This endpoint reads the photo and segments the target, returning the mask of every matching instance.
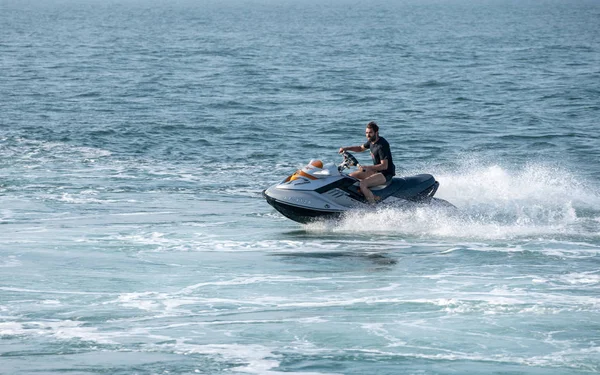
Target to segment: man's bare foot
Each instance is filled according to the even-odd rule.
[[[368,202],[370,205],[374,205],[380,202],[381,201],[381,197],[377,196],[373,196],[373,198],[371,201],[369,198]]]

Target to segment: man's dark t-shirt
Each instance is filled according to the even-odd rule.
[[[363,145],[365,149],[370,149],[372,159],[374,165],[380,164],[382,160],[388,159],[388,166],[386,170],[380,171],[385,177],[395,176],[395,166],[393,162],[389,143],[382,137],[378,137],[380,138],[374,143],[368,141]]]

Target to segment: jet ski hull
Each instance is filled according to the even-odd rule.
[[[339,218],[343,213],[345,211],[334,211],[320,210],[312,208],[299,206],[280,201],[267,195],[263,190],[263,196],[269,204],[284,216],[294,221],[305,224],[320,220],[326,220]]]

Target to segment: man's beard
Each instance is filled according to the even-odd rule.
[[[367,139],[371,142],[375,142],[375,141],[377,138],[377,136],[375,135]]]

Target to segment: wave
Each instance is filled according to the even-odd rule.
[[[72,162],[74,159],[78,161],[85,160],[83,161],[95,160],[101,158],[112,157],[112,152],[104,149],[93,147],[71,145],[65,142],[57,141],[44,141],[19,137],[12,137],[0,139],[0,144],[2,147],[0,153],[1,157],[11,161],[6,165],[13,165],[16,163],[34,163],[55,162],[59,161]]]
[[[531,162],[523,166],[505,165],[471,156],[459,161],[455,166],[441,165],[428,165],[403,173],[409,175],[431,172],[441,184],[437,196],[459,207],[457,211],[428,206],[398,207],[381,208],[376,211],[356,211],[348,214],[339,221],[311,224],[305,227],[308,231],[355,232],[363,233],[368,232],[414,237],[460,238],[494,240],[518,238],[525,239],[555,239],[597,243],[600,239],[600,188],[593,182],[585,179],[567,168],[544,162]],[[169,161],[119,157],[104,149],[76,146],[59,142],[44,142],[19,138],[6,138],[1,141],[5,146],[0,153],[7,160],[13,160],[9,166],[17,170],[28,169],[27,178],[5,182],[4,191],[35,194],[43,199],[72,204],[97,204],[116,203],[124,201],[104,194],[123,191],[124,186],[131,192],[175,191],[195,194],[204,193],[203,198],[209,199],[235,196],[246,199],[261,199],[260,190],[279,180],[299,166],[289,163],[266,163],[252,159],[232,160],[219,164],[218,168],[199,168],[197,163],[180,162],[176,165]],[[9,221],[11,213],[6,210],[0,213],[0,221]],[[52,174],[41,168],[45,163],[52,167]],[[34,186],[28,182],[35,177],[38,182]],[[134,203],[135,199],[128,195],[127,202]]]
[[[442,237],[494,240],[520,238],[563,238],[571,236],[583,237],[596,241],[600,239],[600,196],[598,188],[565,169],[538,163],[512,169],[494,163],[488,164],[470,159],[451,172],[434,167],[429,169],[441,184],[436,197],[452,202],[459,210],[447,209],[425,205],[418,205],[406,207],[382,207],[375,211],[357,211],[347,214],[340,221],[315,223],[305,226],[310,231],[359,232],[373,232],[421,237]],[[423,171],[409,171],[409,176]]]

